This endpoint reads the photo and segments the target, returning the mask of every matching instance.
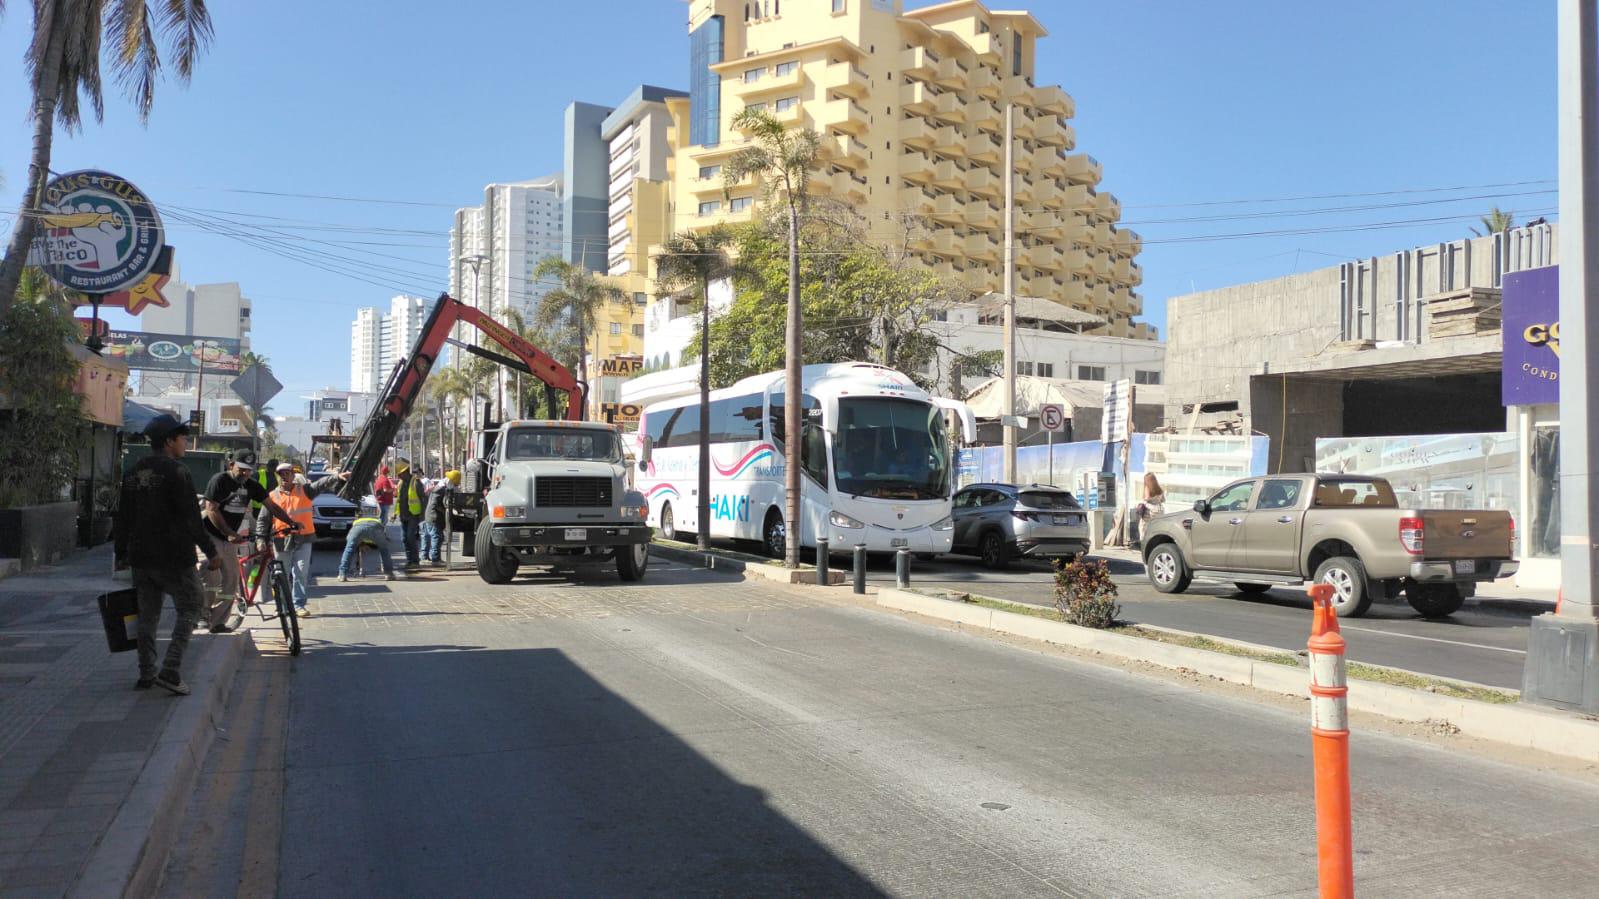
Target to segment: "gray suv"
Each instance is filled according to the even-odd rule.
[[[1013,558],[1047,558],[1070,557],[1088,552],[1089,530],[1085,515],[1073,495],[1062,488],[1036,484],[1020,486],[998,483],[972,484],[957,492],[953,501],[953,552],[978,555],[987,568],[1003,568]]]

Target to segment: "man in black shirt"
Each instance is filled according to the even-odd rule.
[[[194,551],[198,548],[207,556],[207,568],[216,570],[221,562],[196,513],[194,484],[188,470],[179,460],[186,454],[188,426],[169,414],[155,416],[144,430],[152,449],[123,479],[119,508],[114,524],[116,567],[131,566],[139,606],[138,641],[139,690],[156,684],[179,696],[191,692],[180,676],[181,660],[201,610],[202,592]],[[164,594],[171,594],[177,617],[161,670],[156,670],[156,636]]]
[[[206,575],[205,584],[211,594],[205,618],[210,633],[228,633],[231,629],[228,624],[239,581],[238,556],[248,538],[240,527],[250,514],[252,503],[262,504],[274,516],[286,521],[288,517],[269,497],[269,492],[255,476],[256,454],[250,449],[239,449],[230,454],[228,469],[213,476],[207,485],[204,494],[204,526],[221,561],[221,568]]]

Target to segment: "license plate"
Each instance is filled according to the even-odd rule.
[[[564,539],[568,541],[586,541],[587,537],[587,528],[566,528],[564,531]]]
[[[1076,525],[1080,523],[1079,517],[1075,515],[1055,515],[1052,522],[1056,525]]]
[[[891,547],[908,547],[908,538],[891,538]]]
[[[331,529],[336,531],[348,529],[350,523],[342,522],[331,523]]]
[[[1454,561],[1454,570],[1456,574],[1474,574],[1476,569],[1476,565],[1475,561],[1466,560],[1464,561]]]

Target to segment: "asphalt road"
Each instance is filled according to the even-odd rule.
[[[657,563],[643,584],[542,577],[490,588],[469,574],[429,574],[405,583],[324,581],[306,626],[306,652],[290,665],[277,894],[284,896],[404,896],[714,894],[921,895],[1313,895],[1315,868],[1309,741],[1304,713],[1016,646],[855,605],[840,595]],[[1599,878],[1599,787],[1392,736],[1357,733],[1353,753],[1357,883],[1363,895],[1588,895]]]
[[[1366,617],[1341,621],[1350,659],[1518,690],[1521,686],[1530,613],[1485,607],[1472,602],[1445,621],[1423,620],[1402,598],[1393,603],[1372,605]],[[1109,559],[1125,620],[1250,642],[1295,651],[1304,650],[1310,627],[1310,602],[1303,589],[1277,588],[1260,595],[1243,595],[1227,584],[1196,581],[1184,594],[1159,594],[1149,583],[1139,563]],[[1047,563],[1017,562],[1005,571],[990,571],[972,557],[943,556],[929,563],[912,559],[912,586],[967,591],[1009,601],[1051,606],[1053,579]],[[871,559],[868,581],[888,585],[895,583],[892,556]],[[849,564],[843,556],[835,556],[835,564]]]

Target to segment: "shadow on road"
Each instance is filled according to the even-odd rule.
[[[881,890],[767,802],[766,794],[733,778],[670,730],[602,684],[562,652],[551,649],[486,650],[479,647],[359,645],[321,648],[299,659],[290,729],[281,889],[282,896],[415,895],[881,895]],[[740,756],[738,733],[750,724],[729,709],[685,710],[684,697],[670,690],[653,692],[665,707],[701,720],[701,739],[724,743],[735,760]]]

